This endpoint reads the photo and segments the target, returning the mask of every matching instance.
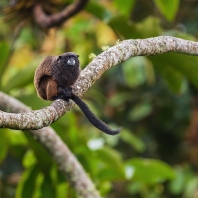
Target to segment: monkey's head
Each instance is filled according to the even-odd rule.
[[[56,62],[57,60],[58,66],[61,70],[71,70],[79,68],[80,62],[79,64],[79,60],[78,57],[80,56],[73,52],[68,52],[66,53],[65,53],[61,55],[58,56]]]

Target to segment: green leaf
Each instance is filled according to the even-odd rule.
[[[174,76],[176,77],[171,77],[172,79],[170,83],[172,82],[173,84],[174,78],[175,78],[176,81],[173,89],[176,90],[181,90],[183,81],[185,79],[181,77],[183,76],[189,79],[194,85],[198,87],[198,66],[197,68],[198,62],[198,57],[175,53],[169,53],[160,55],[154,57],[150,56],[149,59],[152,60],[154,67],[158,69],[159,70],[161,69],[163,72],[163,67],[170,67],[170,65],[173,69],[170,70],[175,71],[175,73],[171,75],[176,75]],[[170,80],[170,76],[169,79]]]
[[[36,161],[36,160],[33,150],[29,150],[31,149],[27,150],[27,151],[24,156],[23,159],[23,166],[27,168],[28,168],[37,162]]]
[[[0,61],[0,71],[1,75],[3,74],[1,72],[4,72],[2,70],[6,60],[9,53],[9,45],[7,41],[1,41],[0,44],[0,58],[1,56]]]
[[[127,102],[131,95],[131,93],[129,92],[121,92],[118,94],[114,94],[109,100],[109,105],[110,105],[117,108],[118,107],[124,103]]]
[[[100,158],[101,156],[101,159],[109,165],[111,166],[113,162],[114,165],[114,168],[120,169],[121,168],[123,164],[122,163],[121,155],[116,151],[108,147],[105,147],[104,145],[104,147],[98,150],[97,151],[98,157]]]
[[[105,168],[98,172],[97,178],[101,181],[109,181],[120,180],[124,179],[125,175],[124,177],[124,174],[120,174],[120,173],[115,171],[115,170],[109,167]]]
[[[150,113],[151,115],[152,109],[152,104],[149,102],[142,102],[135,106],[134,107],[130,112],[129,114],[129,118],[133,121],[137,121],[142,119],[149,115]]]
[[[51,102],[44,100],[43,100],[37,96],[35,88],[33,87],[33,83],[31,88],[34,89],[34,93],[32,94],[30,94],[26,93],[22,95],[23,94],[19,95],[18,93],[18,96],[16,98],[28,106],[29,106],[33,109],[39,109],[45,106],[51,105],[50,104]],[[20,92],[20,89],[19,90]]]
[[[108,23],[113,30],[117,33],[121,35],[125,38],[127,39],[128,37],[128,39],[133,38],[138,38],[139,33],[136,29],[135,24],[131,23],[128,23],[128,19],[124,16],[118,16],[113,18],[108,22],[110,23]],[[139,37],[140,39],[140,36]]]
[[[136,31],[138,31],[139,37],[136,38],[145,38],[158,36],[162,34],[163,30],[161,28],[161,21],[156,17],[150,16],[146,18],[139,23],[135,24]]]
[[[70,197],[71,195],[71,194],[67,192],[70,190],[69,186],[70,188],[69,184],[64,182],[64,183],[57,185],[57,189],[56,198]]]
[[[186,178],[188,174],[189,173],[184,172],[186,171],[184,170],[179,167],[178,167],[174,170],[175,172],[175,179],[170,182],[169,187],[169,188],[172,194],[173,193],[175,195],[177,195],[183,192],[184,189],[186,185]]]
[[[159,64],[155,65],[155,67],[157,70],[163,77],[166,83],[171,90],[175,93],[182,93],[183,89],[184,86],[183,86],[186,81],[185,82],[185,78],[184,75],[173,67],[174,66],[168,65],[163,65],[163,66]]]
[[[14,88],[18,88],[23,87],[30,83],[33,83],[33,79],[36,67],[37,67],[39,63],[38,60],[28,65],[17,73],[17,74],[10,79],[8,80],[7,84],[2,87],[3,91],[7,92],[8,91]]]
[[[33,153],[29,155],[32,155],[34,152],[34,157],[32,158],[34,158],[35,157],[39,165],[40,170],[42,170],[44,172],[48,172],[50,169],[52,164],[52,160],[49,154],[46,149],[42,147],[42,146],[35,138],[30,135],[28,131],[24,131],[26,132],[24,133],[26,136],[29,142],[29,144],[31,148],[33,151]],[[32,159],[32,162],[30,163],[34,163],[35,159]],[[24,158],[27,157],[28,157],[28,158],[32,156],[30,156],[26,155],[28,156],[24,156]],[[24,160],[23,158],[23,162],[26,162],[25,158]],[[26,165],[28,165],[27,163]]]
[[[115,175],[117,179],[123,179],[125,177],[124,170],[123,162],[121,157],[119,153],[112,149],[108,147],[103,147],[103,148],[96,151],[97,155],[98,153],[98,158],[99,158],[105,163],[106,167],[102,169],[99,173],[99,177],[103,178],[104,180],[104,177],[107,179],[107,176],[109,180],[111,180],[115,179]],[[106,176],[102,173],[106,172],[106,174],[109,170],[109,174]],[[115,174],[116,171],[116,176]]]
[[[1,129],[4,131],[1,131],[0,138],[0,162],[2,162],[6,156],[8,152],[9,146],[9,139],[7,131],[7,129]]]
[[[122,64],[122,68],[124,76],[126,82],[129,87],[133,87],[138,86],[142,84],[146,81],[145,68],[145,58],[143,57],[134,57],[129,59]]]
[[[185,190],[184,197],[189,197],[189,198],[194,196],[194,195],[197,190],[198,182],[198,178],[195,176],[189,180],[186,186]]]
[[[27,139],[25,137],[24,133],[22,131],[16,130],[7,129],[9,133],[8,132],[10,143],[10,144],[15,146],[16,145],[27,145],[28,143]]]
[[[136,1],[137,0],[123,0],[125,1],[121,0],[114,0],[114,4],[118,10],[119,11],[124,15],[124,16],[129,17],[133,9],[134,5]]]
[[[174,19],[179,7],[180,0],[154,0],[154,1],[156,5],[160,11],[166,18],[166,19],[170,21],[174,20]]]
[[[43,181],[41,185],[41,197],[44,198],[55,198],[56,196],[56,189],[51,178],[47,173],[44,177]]]
[[[23,176],[17,188],[16,198],[33,198],[34,196],[34,195],[36,188],[36,180],[38,176],[40,171],[39,170],[37,165],[34,166],[26,170],[23,174]]]
[[[109,9],[107,9],[101,5],[95,2],[92,1],[88,3],[85,9],[85,10],[89,12],[100,19],[108,21],[106,20],[109,20],[111,17],[111,13],[107,10]]]
[[[132,146],[135,150],[139,152],[143,152],[145,150],[145,146],[141,139],[134,135],[131,131],[123,130],[122,131],[120,135],[120,138],[125,142]]]
[[[144,60],[146,61],[145,68],[145,74],[147,82],[149,85],[154,85],[155,81],[155,73],[153,65],[151,61],[147,58]]]
[[[167,180],[171,180],[174,179],[175,175],[173,169],[167,164],[159,160],[151,159],[145,159],[135,158],[131,160],[128,160],[126,163],[126,171],[131,169],[131,173],[128,171],[125,173],[130,173],[132,177],[133,181],[134,181],[146,184],[147,185],[152,185],[163,182]],[[129,175],[128,178],[130,178]]]
[[[122,39],[124,36],[124,39],[131,39],[131,38],[135,39],[151,37],[158,36],[160,35],[162,31],[161,32],[160,22],[158,18],[152,17],[148,17],[140,23],[135,23],[131,21],[130,21],[124,16],[116,16],[111,19],[108,24],[118,35],[121,35]]]

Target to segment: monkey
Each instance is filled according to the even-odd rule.
[[[108,125],[95,116],[86,104],[86,103],[82,101],[79,97],[72,92],[71,86],[75,83],[79,76],[81,69],[80,64],[78,57],[80,56],[73,52],[68,52],[57,56],[53,56],[49,55],[40,63],[35,72],[34,79],[34,83],[38,96],[42,99],[46,100],[53,101],[57,99],[62,99],[67,102],[71,99],[77,104],[89,121],[97,128],[103,132],[109,135],[115,135],[120,132],[120,128],[116,130],[113,130],[107,126]]]

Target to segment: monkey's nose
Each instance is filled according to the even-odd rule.
[[[75,65],[76,62],[74,58],[69,58],[67,62],[68,65]]]

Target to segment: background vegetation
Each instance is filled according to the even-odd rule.
[[[197,104],[198,70],[198,57],[189,56],[181,54],[171,53],[167,54],[145,57],[134,57],[106,72],[98,82],[86,93],[84,100],[98,116],[113,127],[123,126],[121,134],[114,137],[103,134],[92,126],[77,107],[65,115],[52,126],[76,156],[87,172],[99,190],[102,196],[110,198],[130,197],[139,198],[175,198],[180,197],[187,198],[198,197],[197,187],[198,183],[197,173],[198,167],[198,108]],[[34,22],[29,8],[34,1],[13,0],[8,1],[2,0],[0,4],[1,8],[0,29],[0,90],[18,99],[34,109],[38,109],[51,104],[38,98],[33,85],[33,77],[35,69],[43,58],[50,54],[55,55],[70,51],[74,51],[80,55],[81,67],[85,67],[90,61],[89,57],[90,53],[99,54],[105,46],[112,46],[119,40],[153,37],[163,35],[169,35],[191,40],[195,40],[198,35],[198,27],[197,23],[198,13],[198,1],[183,0],[155,0],[151,1],[143,0],[103,0],[99,1],[90,0],[84,10],[70,19],[62,26],[44,31]],[[75,197],[75,193],[65,181],[50,157],[40,145],[25,132],[6,129],[1,129],[0,138],[0,197],[5,198],[17,197],[28,198],[34,197],[50,198]],[[48,0],[46,4],[53,5],[56,11],[64,7],[71,1],[63,0]]]

